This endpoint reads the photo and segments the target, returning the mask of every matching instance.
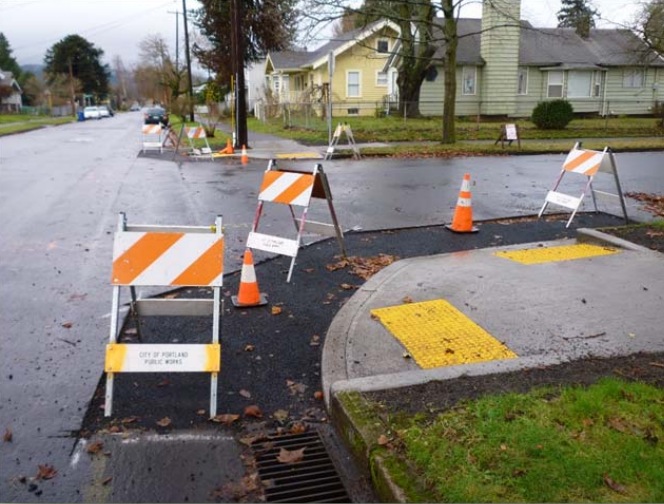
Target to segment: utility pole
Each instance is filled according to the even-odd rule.
[[[188,83],[189,106],[190,110],[190,121],[194,122],[193,99],[193,89],[191,69],[191,64],[189,46],[188,28],[187,17],[186,0],[182,0],[183,8],[183,15],[185,38],[185,47],[187,67]]]
[[[176,10],[177,11],[167,11],[168,13],[175,14],[176,16],[176,37],[175,58],[176,58],[175,65],[176,73],[179,73],[179,14],[180,12]]]
[[[72,113],[74,117],[77,117],[75,94],[74,83],[73,68],[71,56],[68,61],[69,79],[71,99]]]
[[[236,126],[237,131],[235,148],[240,148],[248,144],[247,121],[246,110],[244,64],[244,49],[242,29],[243,11],[243,0],[232,0],[231,6],[232,10],[232,23],[233,57],[235,76],[236,116],[237,117]]]

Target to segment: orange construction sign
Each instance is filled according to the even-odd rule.
[[[335,236],[339,244],[342,254],[346,255],[343,233],[339,225],[332,201],[332,197],[328,181],[321,164],[317,164],[311,172],[278,169],[275,160],[271,160],[264,174],[258,197],[258,205],[252,229],[247,240],[247,246],[252,249],[288,256],[292,258],[286,282],[290,282],[294,266],[304,231],[325,236]],[[291,239],[273,235],[262,234],[257,231],[264,203],[271,203],[289,206],[291,217],[297,230],[297,235],[295,239]],[[305,218],[312,198],[326,199],[332,219],[332,224],[310,221]],[[302,207],[301,217],[296,217],[293,207]]]
[[[224,254],[224,241],[221,216],[217,217],[214,226],[171,226],[127,225],[125,215],[121,212],[114,241],[111,280],[113,287],[110,333],[105,362],[106,380],[105,417],[112,415],[114,375],[121,372],[203,372],[211,374],[210,417],[216,416],[217,400],[217,380],[220,364],[221,289],[223,285]],[[119,320],[121,287],[129,287],[131,296],[130,313],[135,321],[137,335],[141,342],[140,316],[212,316],[212,338],[209,344],[169,343],[165,344],[121,343],[121,324]],[[163,298],[139,299],[135,288],[140,286],[161,287],[212,287],[213,298],[195,298],[171,299]]]
[[[553,204],[572,210],[571,215],[566,225],[568,228],[581,206],[585,196],[589,191],[592,197],[595,211],[598,212],[597,197],[602,196],[618,198],[626,224],[628,219],[625,201],[617,171],[617,166],[613,152],[607,147],[602,151],[582,149],[580,143],[576,143],[567,156],[554,186],[547,194],[543,205],[538,215],[540,218],[549,204]],[[585,176],[587,180],[584,188],[578,197],[560,192],[558,188],[563,178],[566,173],[571,173]],[[613,174],[615,185],[618,192],[614,193],[595,189],[593,185],[594,178],[600,171]]]

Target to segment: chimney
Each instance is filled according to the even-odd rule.
[[[520,17],[520,0],[483,0],[481,47],[481,55],[486,65],[481,69],[482,113],[488,115],[509,115],[516,112],[516,99],[519,61]]]

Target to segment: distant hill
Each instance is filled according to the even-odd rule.
[[[31,72],[36,76],[39,78],[43,77],[44,65],[38,64],[27,64],[25,65],[21,65],[21,68],[23,72]]]
[[[24,64],[26,65],[21,65],[21,69],[25,72],[32,72],[35,76],[39,78],[43,78],[44,65],[38,64]],[[111,68],[110,73],[109,85],[113,86],[117,85],[117,77]]]

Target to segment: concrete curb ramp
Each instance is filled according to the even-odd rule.
[[[664,289],[664,255],[595,230],[579,229],[577,239],[484,249],[402,260],[381,271],[364,284],[337,314],[328,331],[322,356],[322,379],[326,402],[335,425],[361,466],[369,470],[377,493],[384,502],[406,502],[405,493],[391,478],[383,459],[376,450],[379,433],[364,403],[360,393],[404,387],[466,376],[479,376],[552,366],[592,356],[605,357],[664,351],[662,302]],[[444,299],[516,354],[517,358],[422,369],[411,357],[406,347],[370,312],[407,303]],[[573,249],[575,244],[591,244],[606,252],[578,258],[570,257],[557,258],[536,264],[522,264],[504,257],[516,252],[551,248]]]

